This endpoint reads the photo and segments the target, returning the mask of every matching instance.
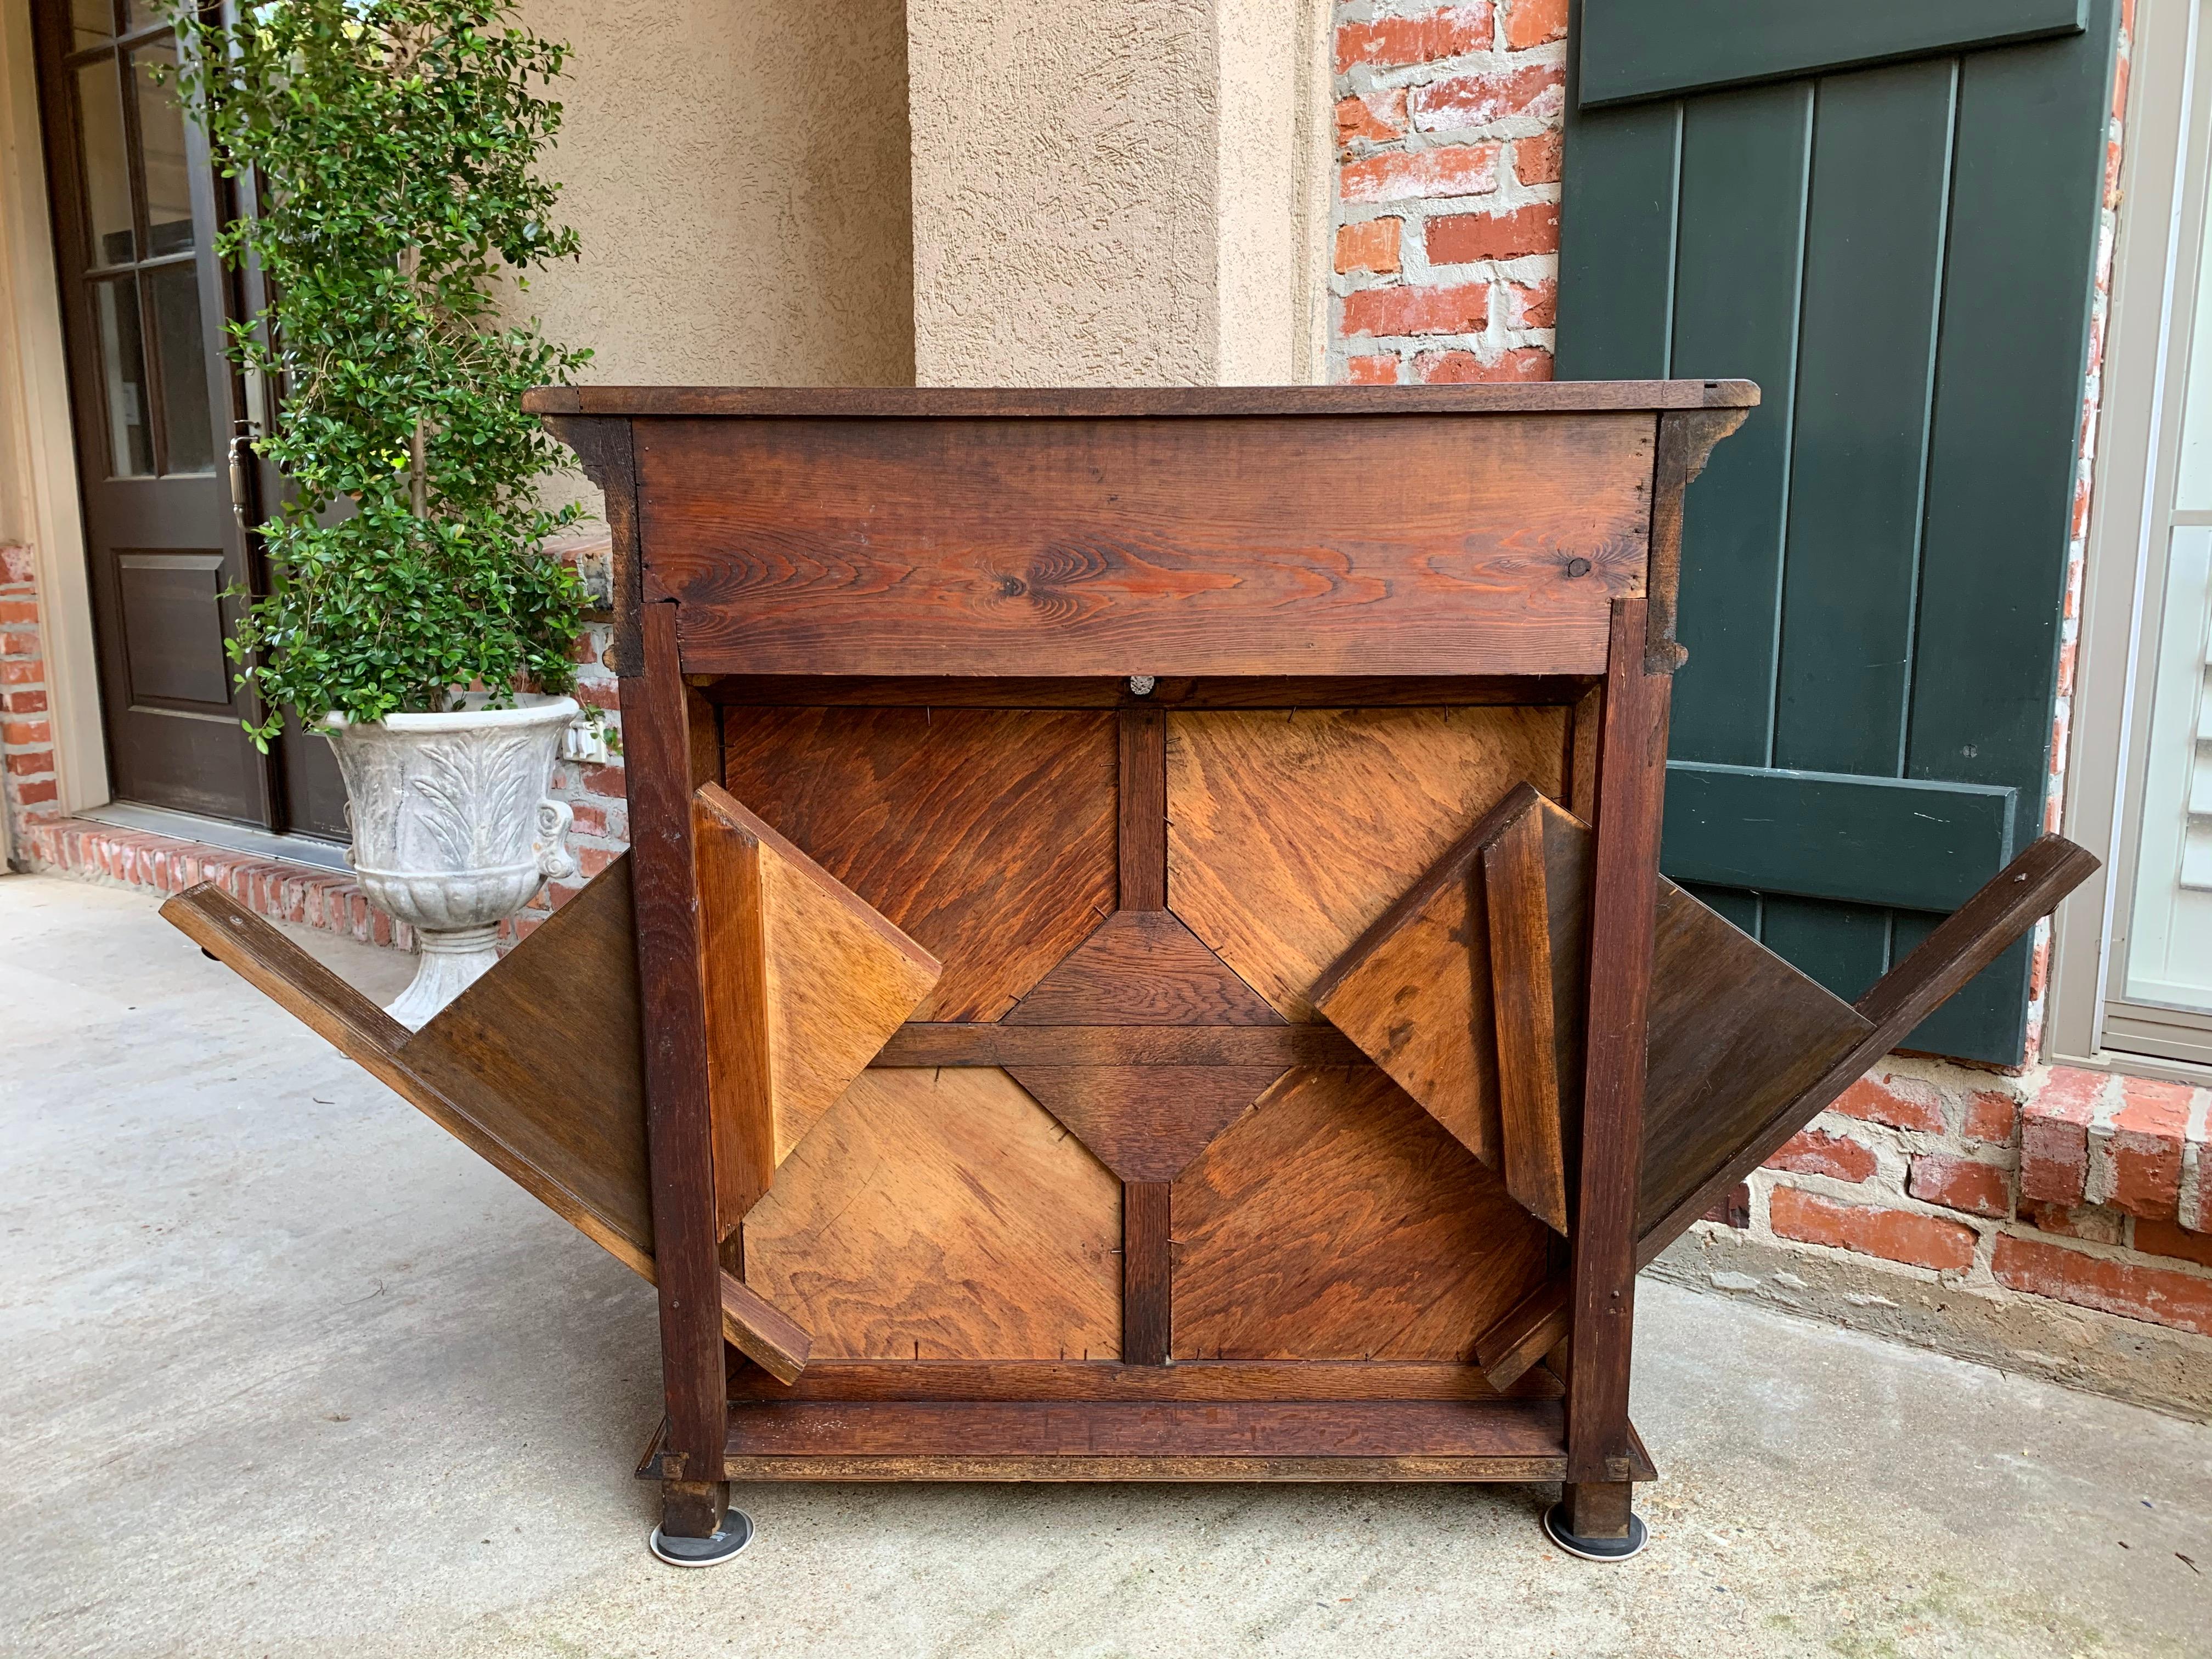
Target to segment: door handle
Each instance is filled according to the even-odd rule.
[[[247,447],[258,438],[258,424],[247,419],[234,422],[234,431],[227,446],[227,455],[231,512],[242,535],[249,530],[246,500],[249,480],[246,461]]]

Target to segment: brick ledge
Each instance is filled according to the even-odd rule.
[[[213,882],[252,913],[383,946],[412,950],[412,930],[373,907],[351,876],[286,861],[262,858],[200,842],[76,817],[33,817],[17,823],[16,858],[35,871],[167,896],[204,882]]]

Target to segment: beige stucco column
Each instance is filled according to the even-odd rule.
[[[907,0],[916,379],[922,385],[1279,383],[1321,378],[1328,157],[1324,3],[1317,0]]]

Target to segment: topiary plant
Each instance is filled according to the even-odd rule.
[[[532,91],[558,76],[568,50],[511,25],[511,0],[266,0],[239,6],[230,21],[188,8],[179,12],[180,82],[225,176],[248,179],[257,208],[225,228],[217,248],[230,263],[258,262],[272,298],[264,311],[229,329],[233,358],[281,392],[279,414],[258,447],[293,485],[293,495],[263,528],[270,590],[246,607],[228,643],[241,685],[258,691],[265,718],[247,728],[264,750],[289,705],[312,726],[334,710],[358,721],[451,708],[456,690],[477,686],[503,707],[519,687],[567,691],[583,594],[574,571],[544,552],[545,539],[582,515],[577,506],[545,511],[532,487],[566,455],[520,406],[525,388],[564,381],[590,357],[499,316],[495,283],[578,252],[575,232],[551,222],[558,189],[533,169],[560,125],[561,106]]]

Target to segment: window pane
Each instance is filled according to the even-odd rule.
[[[114,38],[112,0],[72,0],[73,49],[82,50]]]
[[[147,476],[154,470],[147,415],[142,337],[135,277],[127,276],[90,284],[100,344],[102,382],[107,422],[111,475],[121,477]]]
[[[146,273],[161,369],[161,417],[166,441],[165,472],[173,473],[210,471],[214,465],[213,430],[197,268],[193,264],[159,267]]]
[[[136,257],[130,185],[117,64],[112,56],[82,65],[76,71],[90,241],[88,258],[95,266],[127,262]]]
[[[146,192],[149,258],[191,249],[194,242],[189,173],[186,166],[184,118],[173,77],[158,85],[154,77],[157,66],[173,70],[176,61],[173,43],[167,42],[134,52],[142,157]]]

